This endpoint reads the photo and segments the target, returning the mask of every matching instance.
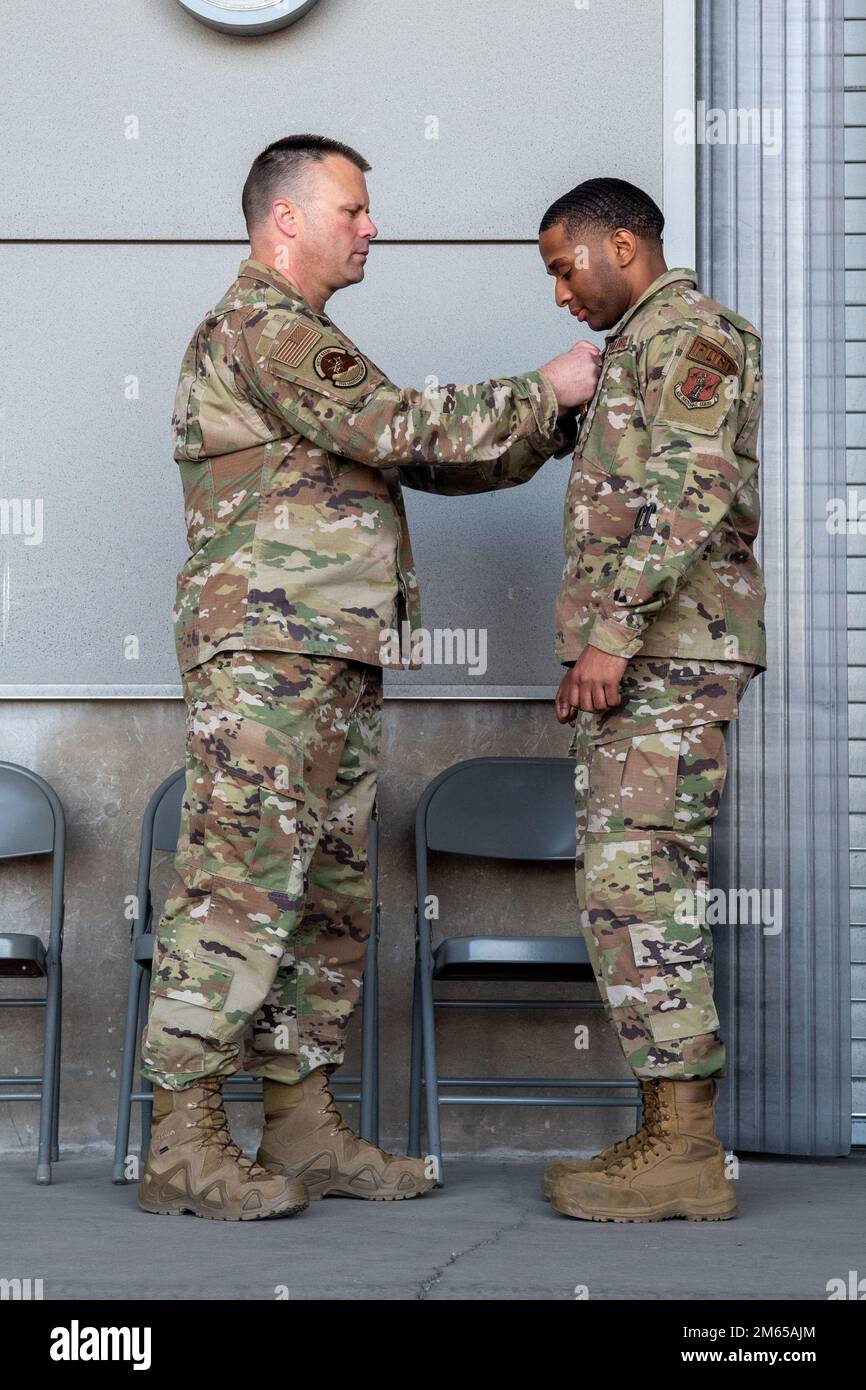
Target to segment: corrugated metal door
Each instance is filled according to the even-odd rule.
[[[754,320],[764,333],[765,401],[762,447],[763,522],[760,552],[770,595],[768,618],[769,671],[752,685],[731,736],[732,774],[714,852],[714,887],[781,892],[780,922],[729,922],[716,931],[718,1003],[730,1059],[719,1123],[734,1150],[827,1155],[848,1152],[851,1132],[851,989],[848,878],[846,536],[832,534],[827,519],[833,498],[845,498],[843,0],[727,0],[700,0],[697,10],[697,97],[706,103],[700,124],[713,138],[697,145],[698,272],[707,291]],[[725,114],[708,125],[710,110]]]
[[[866,533],[866,0],[848,0],[844,30],[845,66],[846,322],[846,394],[849,496],[845,510],[857,520],[858,532],[848,537],[848,611],[850,803],[850,874],[852,990],[851,1013],[853,1090],[852,1143],[866,1145],[866,534],[859,534],[862,498],[863,529]]]

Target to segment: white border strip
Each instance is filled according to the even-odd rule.
[[[69,699],[114,700],[139,699],[182,699],[181,685],[104,686],[100,685],[32,685],[0,685],[0,701],[20,699],[35,700]],[[537,700],[552,701],[556,693],[556,686],[529,686],[523,687],[487,686],[471,689],[463,685],[453,686],[421,685],[410,687],[389,687],[386,682],[383,696],[387,700]]]
[[[663,56],[662,69],[663,103],[663,210],[666,222],[664,239],[665,257],[669,266],[694,267],[696,252],[696,155],[694,142],[678,144],[673,137],[677,126],[677,113],[685,110],[694,113],[696,100],[696,67],[695,58],[696,24],[695,0],[663,0]]]
[[[662,31],[662,90],[663,209],[665,216],[665,254],[669,265],[694,266],[696,251],[696,166],[694,145],[674,142],[676,112],[695,109],[695,49],[696,27],[695,0],[663,0]],[[55,699],[169,699],[182,697],[180,685],[50,685],[0,685],[0,701],[8,699],[48,700]],[[389,689],[386,682],[385,698],[391,700],[552,700],[556,692],[553,686],[488,686],[484,687],[420,685],[407,689]]]

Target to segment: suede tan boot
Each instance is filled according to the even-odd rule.
[[[256,1161],[271,1171],[302,1180],[311,1201],[328,1195],[378,1200],[394,1200],[416,1197],[432,1189],[435,1179],[426,1176],[424,1159],[393,1156],[359,1138],[342,1120],[328,1086],[328,1076],[323,1068],[318,1068],[294,1086],[264,1079],[264,1099],[266,1124]]]
[[[609,1163],[604,1170],[565,1177],[555,1187],[550,1201],[554,1209],[573,1218],[603,1221],[657,1221],[679,1216],[691,1220],[723,1220],[736,1216],[737,1204],[732,1181],[725,1176],[725,1152],[715,1133],[714,1106],[719,1087],[713,1078],[683,1081],[660,1080],[657,1084],[655,1109],[645,1137],[631,1153]]]
[[[296,1215],[309,1204],[303,1185],[271,1174],[249,1159],[231,1139],[221,1093],[222,1077],[206,1079],[179,1092],[155,1087],[151,1143],[139,1186],[139,1205],[145,1211],[157,1214],[191,1214],[218,1220],[249,1220]]]
[[[641,1144],[648,1131],[647,1127],[654,1109],[656,1080],[641,1079],[643,1115],[641,1124],[635,1133],[609,1146],[591,1158],[554,1161],[545,1167],[543,1179],[543,1196],[549,1200],[557,1183],[566,1177],[594,1171],[603,1171],[609,1163],[629,1153]]]

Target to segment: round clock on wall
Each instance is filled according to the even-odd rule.
[[[292,23],[312,8],[317,0],[178,0],[184,9],[214,29],[233,34],[244,35],[256,35],[271,32]]]

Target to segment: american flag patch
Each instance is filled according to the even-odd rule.
[[[271,360],[276,361],[290,367],[296,367],[323,335],[318,329],[298,322],[282,341],[280,345],[271,355]]]

